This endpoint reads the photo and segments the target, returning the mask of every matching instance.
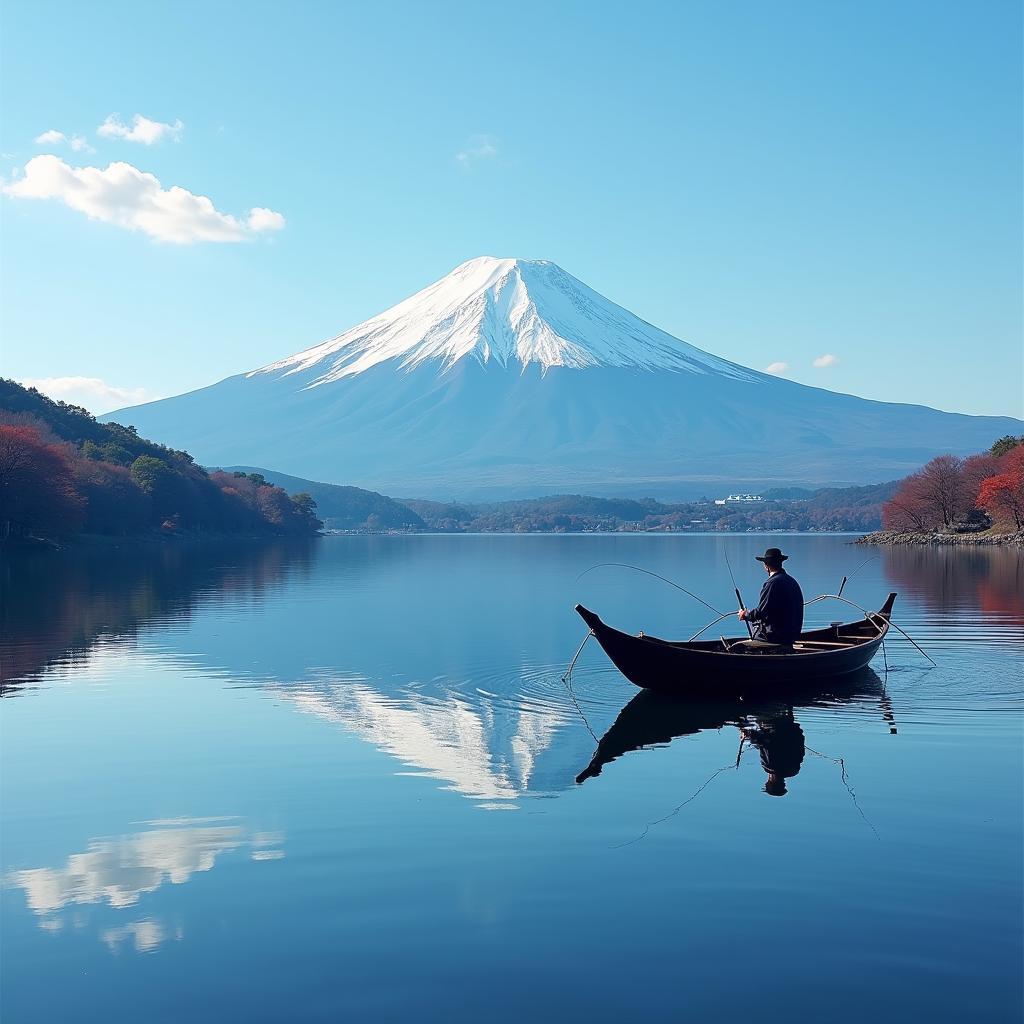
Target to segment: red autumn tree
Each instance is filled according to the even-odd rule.
[[[963,462],[962,471],[966,490],[971,499],[972,506],[976,500],[983,480],[1002,471],[1002,460],[998,457],[986,452],[967,457]]]
[[[970,493],[964,470],[964,459],[951,455],[943,455],[929,461],[921,470],[925,499],[930,504],[943,527],[948,528],[957,523],[970,509],[974,503],[974,494]]]
[[[1018,530],[1024,529],[1024,446],[1018,446],[1011,450],[999,460],[1001,472],[986,478],[982,481],[977,500],[977,505],[985,510],[997,525],[1005,527],[1012,527]]]
[[[904,479],[896,495],[883,507],[883,525],[886,529],[928,531],[939,528],[949,529],[962,520],[974,505],[975,493],[965,471],[965,459],[952,455],[942,455],[933,459],[920,470]]]
[[[70,461],[60,446],[45,443],[37,430],[28,426],[0,426],[0,537],[12,534],[25,536],[60,537],[76,532],[81,527],[86,503],[75,487]]]
[[[882,508],[882,524],[884,529],[901,532],[910,531],[930,531],[938,524],[932,505],[927,499],[926,489],[920,471],[909,475],[901,483],[895,495]]]

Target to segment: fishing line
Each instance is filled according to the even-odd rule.
[[[590,572],[603,567],[622,567],[643,573],[654,577],[679,590],[717,614],[722,614],[719,610],[695,594],[671,580],[652,571],[632,564],[615,562],[596,564],[583,572],[576,578],[576,583]]]
[[[648,823],[641,834],[624,843],[613,846],[612,849],[621,849],[643,840],[653,827],[666,821],[678,814],[681,809],[694,800],[721,774],[729,770],[737,770],[744,751],[741,739],[740,748],[735,761],[718,769],[689,797],[667,814],[660,818]]]
[[[865,565],[869,562],[878,558],[878,555],[872,555],[865,559],[847,576],[844,575],[839,588],[837,596],[841,596],[847,582],[855,576],[860,570]]]
[[[880,841],[881,837],[873,823],[868,819],[860,805],[855,793],[849,783],[844,759],[830,756],[807,746],[804,747],[809,753],[839,765],[841,770],[841,781],[849,794],[856,809],[863,820],[871,829],[876,839]]]
[[[587,634],[571,660],[562,678],[563,683],[570,678],[574,666],[578,658],[582,652],[587,642],[595,634],[592,628]]]
[[[590,725],[578,702],[571,684],[571,673],[578,658],[590,637],[594,635],[594,631],[590,630],[577,650],[561,680],[565,686],[575,708],[595,743],[599,746],[600,742]]]
[[[880,619],[899,632],[931,663],[933,667],[938,667],[935,662],[905,630],[890,619],[885,619],[878,613],[867,610],[840,596],[824,594],[804,603],[806,607],[826,599],[833,599],[849,605],[859,611],[876,626],[880,633],[884,632],[875,620]]]

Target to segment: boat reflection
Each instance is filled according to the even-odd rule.
[[[788,781],[799,773],[807,750],[804,732],[797,718],[799,708],[826,708],[846,705],[876,705],[893,735],[897,732],[894,715],[881,678],[872,669],[866,669],[827,690],[788,694],[789,701],[753,701],[736,698],[713,700],[686,699],[644,689],[624,706],[611,726],[601,738],[590,762],[576,777],[577,785],[600,775],[606,765],[630,752],[656,746],[664,746],[681,737],[731,726],[736,728],[740,738],[737,762],[747,744],[758,750],[766,778],[764,792],[772,796],[784,796],[788,791]]]

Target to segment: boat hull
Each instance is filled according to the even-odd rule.
[[[889,617],[896,594],[891,594],[880,612],[862,620],[842,625],[839,629],[810,631],[800,635],[792,653],[751,653],[726,648],[743,643],[742,638],[713,642],[672,642],[642,635],[632,636],[605,624],[595,613],[577,604],[576,608],[613,664],[627,679],[639,687],[666,693],[702,695],[781,693],[799,689],[812,682],[845,676],[863,670],[876,654],[888,631]]]

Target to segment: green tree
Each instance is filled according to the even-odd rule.
[[[306,492],[301,492],[291,496],[291,501],[293,509],[293,514],[297,527],[302,532],[315,532],[322,528],[323,524],[317,515],[317,503],[313,497]]]
[[[1018,446],[1024,443],[1024,436],[1005,435],[992,444],[989,452],[994,456],[1001,457]]]
[[[175,483],[175,473],[166,463],[152,456],[142,455],[135,459],[130,470],[132,479],[139,488],[151,498],[155,514],[160,519],[173,515],[178,510],[174,507]]]

